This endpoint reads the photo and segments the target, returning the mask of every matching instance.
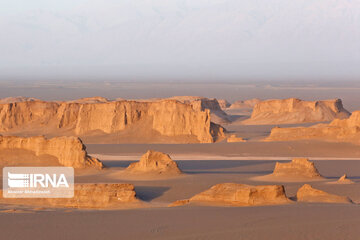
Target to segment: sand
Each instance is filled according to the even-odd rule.
[[[316,239],[337,240],[345,237],[356,240],[360,232],[356,226],[360,223],[360,209],[357,204],[346,205],[342,204],[300,203],[281,206],[241,207],[209,207],[191,206],[172,208],[168,208],[167,204],[179,199],[188,198],[220,182],[233,182],[254,185],[264,184],[251,181],[252,177],[266,174],[272,172],[276,161],[267,160],[263,161],[226,161],[186,160],[177,162],[182,170],[186,173],[186,177],[182,178],[161,180],[132,180],[127,182],[134,184],[138,197],[149,204],[149,208],[132,210],[104,211],[73,210],[53,209],[34,211],[24,214],[19,211],[15,213],[5,212],[0,212],[0,223],[4,239],[23,239],[24,235],[29,239],[62,239],[66,238],[97,239],[129,239],[272,239],[290,239],[294,240],[309,239]],[[333,194],[348,196],[356,203],[360,203],[360,184],[358,174],[360,170],[360,161],[334,160],[330,161],[322,160],[314,162],[323,175],[331,181],[337,180],[345,171],[355,184],[346,185],[332,185],[321,182],[310,183],[314,187]],[[109,177],[109,173],[115,172],[126,168],[131,161],[113,161],[103,161],[112,168],[92,174],[86,174],[76,177],[76,182],[114,182],[123,180]],[[298,189],[304,183],[285,183],[286,194],[291,198],[295,196]],[[14,209],[14,205],[7,208]],[[32,230],[36,224],[36,231]]]
[[[198,239],[291,240],[317,239],[322,240],[358,240],[360,235],[360,175],[360,147],[349,143],[334,143],[318,141],[273,142],[260,142],[267,136],[274,125],[253,126],[243,126],[238,123],[250,116],[251,110],[227,110],[234,122],[223,126],[232,134],[245,138],[247,142],[204,144],[137,144],[125,143],[127,134],[111,136],[120,144],[107,144],[105,139],[90,137],[84,140],[89,154],[100,159],[108,168],[101,170],[76,170],[75,183],[126,183],[133,184],[138,198],[147,205],[140,209],[104,210],[95,210],[33,207],[35,206],[1,205],[0,210],[1,239],[53,239],[110,239]],[[170,97],[176,95],[198,95],[208,97],[220,97],[231,101],[259,97],[263,99],[276,98],[297,97],[307,100],[337,98],[343,98],[344,107],[351,111],[360,109],[358,92],[360,86],[319,85],[299,86],[292,84],[270,85],[266,83],[257,85],[221,84],[208,84],[205,91],[202,83],[185,83],[181,84],[155,83],[145,90],[143,84],[129,83],[104,85],[93,83],[89,84],[72,82],[61,86],[35,84],[30,87],[23,83],[9,83],[1,85],[0,92],[1,97],[22,95],[50,100],[66,100],[99,95],[110,99],[119,97],[132,98]],[[294,157],[307,157],[312,160],[325,180],[321,181],[310,181],[311,186],[329,193],[341,196],[347,196],[356,204],[310,203],[298,203],[275,206],[232,207],[214,206],[199,206],[191,205],[169,208],[169,204],[180,199],[187,199],[219,183],[229,182],[252,185],[263,185],[280,184],[284,185],[286,194],[291,200],[295,200],[296,192],[305,182],[296,182],[254,181],[253,178],[271,174],[277,161],[290,160]],[[172,178],[161,178],[136,176],[131,178],[122,174],[127,167],[138,160],[149,149],[168,153],[185,174]],[[20,164],[26,163],[27,159],[36,160],[35,156],[27,157],[28,152],[22,152],[19,156],[13,157]],[[354,184],[327,184],[337,181],[345,172]],[[55,159],[49,159],[48,164],[57,165]],[[295,126],[309,126],[312,124],[300,124]],[[168,141],[172,139],[160,139]]]

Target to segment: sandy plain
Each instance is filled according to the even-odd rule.
[[[108,167],[103,170],[76,170],[75,183],[129,183],[134,184],[137,197],[146,203],[142,208],[117,210],[86,210],[63,208],[42,208],[30,206],[0,205],[0,223],[1,239],[147,239],[233,239],[256,240],[260,239],[293,240],[317,239],[324,240],[337,240],[341,239],[358,240],[360,235],[360,147],[353,144],[321,141],[261,142],[269,133],[272,125],[254,126],[245,126],[238,123],[249,116],[249,111],[231,111],[234,123],[223,126],[230,132],[246,139],[248,142],[230,143],[222,142],[211,144],[100,144],[94,139],[84,140],[89,154],[98,158]],[[349,197],[355,204],[305,203],[297,203],[286,205],[246,207],[197,206],[193,205],[173,207],[167,205],[177,200],[189,198],[217,184],[230,182],[254,185],[283,184],[288,197],[294,201],[298,189],[305,183],[310,183],[313,187],[330,193]],[[139,159],[149,148],[169,154],[185,174],[181,176],[170,178],[130,177],[123,173],[126,167]],[[291,182],[254,181],[254,178],[272,173],[276,162],[289,160],[294,157],[309,157],[325,179],[321,181]],[[224,85],[222,90],[230,91],[231,101],[240,99],[235,94],[245,93],[241,99],[257,97],[267,98],[275,96],[284,97],[292,96],[308,98],[313,97],[316,89],[300,86],[269,86],[265,84],[258,88],[254,86],[238,86],[238,91],[233,90],[233,86]],[[360,108],[357,92],[358,88],[318,87],[319,98],[345,97],[343,105],[351,111]],[[48,85],[42,85],[30,88],[31,96],[51,98],[51,93],[59,93],[59,87]],[[62,90],[68,98],[83,95],[89,96],[98,86],[90,85],[87,92],[85,87],[80,85],[68,91]],[[345,173],[355,184],[327,184],[337,181]],[[116,88],[102,88],[97,95],[116,95]],[[220,95],[217,86],[210,86],[209,94]],[[7,91],[6,94],[25,95],[14,86],[11,90],[18,94]],[[203,95],[192,88],[194,92],[187,91],[185,95]],[[127,84],[128,89],[137,89],[141,86]],[[143,97],[168,97],[151,95]],[[6,97],[4,88],[0,93]],[[174,96],[179,93],[168,92]],[[37,96],[42,94],[50,94],[47,96]],[[252,93],[249,89],[255,89]],[[300,124],[307,126],[312,124]]]

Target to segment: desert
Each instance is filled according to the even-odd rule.
[[[195,239],[199,236],[211,239],[237,239],[240,235],[249,239],[266,239],[270,231],[275,238],[290,237],[290,233],[280,228],[290,222],[296,224],[292,231],[300,234],[309,221],[318,227],[309,227],[310,236],[324,236],[328,239],[337,239],[343,231],[331,230],[347,221],[349,230],[358,220],[360,197],[358,174],[360,154],[355,135],[346,133],[357,126],[357,112],[347,113],[340,101],[322,102],[316,100],[306,104],[298,101],[295,114],[286,110],[276,117],[261,115],[255,124],[245,124],[241,121],[252,121],[252,108],[263,101],[253,100],[238,102],[233,106],[213,98],[179,96],[166,98],[132,99],[101,97],[85,97],[80,99],[43,101],[39,96],[32,98],[19,97],[2,100],[1,113],[0,159],[2,166],[69,166],[75,169],[74,197],[69,199],[50,199],[44,198],[22,199],[0,198],[0,220],[4,227],[4,235],[11,239],[19,239],[21,234],[26,234],[32,238],[45,239],[42,235],[24,229],[14,233],[14,221],[30,227],[33,221],[41,225],[40,229],[53,239],[63,239],[52,226],[59,221],[63,223],[62,229],[69,232],[66,236],[95,239],[101,236],[114,240],[120,231],[125,239],[168,239],[177,236],[180,230],[188,239]],[[337,134],[335,141],[323,136],[303,139],[284,132],[281,139],[272,139],[275,125],[285,129],[309,129],[325,126],[329,128],[343,129],[344,135]],[[101,225],[112,228],[102,235],[96,228],[81,230],[86,224],[95,224],[102,218]],[[261,230],[264,225],[271,226],[270,230]],[[308,112],[308,118],[296,117]],[[320,105],[309,112],[308,108]],[[356,231],[351,231],[350,236],[355,236]],[[283,119],[292,119],[289,123]],[[118,221],[121,226],[114,226]],[[329,223],[328,218],[335,219]],[[254,236],[254,228],[258,229]],[[298,100],[291,100],[293,104]]]
[[[268,0],[264,1],[244,0],[134,0],[76,0],[47,1],[43,0],[1,0],[0,12],[0,240],[261,240],[360,240],[360,0]]]

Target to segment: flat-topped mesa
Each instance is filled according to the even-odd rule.
[[[90,167],[100,169],[104,167],[102,163],[97,159],[92,157],[87,154],[85,145],[82,142],[78,137],[56,137],[48,139],[42,136],[34,137],[27,137],[5,136],[0,136],[0,149],[17,150],[23,150],[32,151],[36,156],[47,155],[55,156],[58,160],[60,165],[77,168],[85,168]]]
[[[90,97],[84,98],[68,101],[70,103],[106,103],[110,101],[106,98],[98,96],[94,97]]]
[[[212,118],[212,122],[220,124],[224,123],[228,123],[230,122],[229,117],[222,109],[217,99],[215,98],[209,98],[194,96],[175,96],[168,99],[173,99],[178,101],[182,103],[189,104],[193,107],[194,110],[199,111],[205,111],[206,109],[210,110],[211,118]]]
[[[254,108],[254,106],[260,102],[261,102],[261,100],[256,98],[252,99],[246,100],[239,100],[234,102],[229,108],[232,109],[245,109]]]
[[[39,101],[39,99],[26,97],[19,96],[17,97],[12,97],[4,98],[0,99],[0,104],[5,104],[18,102],[35,101]]]
[[[170,156],[161,152],[153,151],[154,150],[150,150],[142,156],[139,162],[137,162],[130,164],[126,171],[132,173],[149,173],[165,175],[178,175],[182,174],[181,170],[179,169],[177,164],[170,157]]]
[[[243,124],[252,124],[256,125],[265,124],[290,124],[314,122],[318,122],[331,121],[335,119],[343,119],[349,117],[350,113],[343,107],[341,99],[317,101],[305,101],[294,98],[289,99],[275,100],[267,100],[257,103],[254,108],[250,119],[242,121]]]
[[[152,102],[130,101],[114,101],[102,103],[50,102],[40,101],[32,101],[4,104],[0,104],[0,132],[8,134],[23,132],[34,135],[41,135],[48,134],[53,136],[66,135],[87,136],[116,134],[126,130],[128,135],[137,129],[144,129],[143,131],[154,131],[154,134],[148,134],[149,142],[158,135],[168,137],[177,137],[176,141],[181,142],[190,142],[211,143],[219,139],[224,137],[224,129],[220,126],[211,122],[210,111],[205,108],[205,111],[197,110],[189,104],[183,104],[176,100],[161,100]],[[159,137],[156,141],[168,142],[160,137]]]
[[[51,207],[87,208],[94,208],[101,209],[112,208],[110,209],[131,207],[131,203],[136,208],[136,204],[140,204],[142,202],[137,199],[134,185],[130,184],[75,184],[74,189],[74,198],[31,198],[33,199],[25,198],[2,198],[2,193],[0,199],[0,203],[11,204],[17,204],[34,206]]]
[[[281,185],[272,185],[254,186],[242,184],[230,183],[225,183],[219,184],[213,186],[209,189],[196,195],[191,198],[187,200],[183,200],[177,201],[169,206],[177,206],[182,205],[193,202],[196,203],[200,203],[220,205],[247,206],[272,205],[283,204],[287,204],[291,202],[286,196],[284,187]]]
[[[330,141],[350,142],[360,144],[360,111],[354,111],[349,118],[345,119],[334,119],[331,123],[327,124],[318,124],[313,126],[307,127],[281,128],[277,127],[272,129],[270,135],[264,141],[291,141],[311,139]]]
[[[322,177],[316,168],[313,162],[311,162],[306,158],[293,158],[291,162],[287,163],[282,163],[278,162],[277,161],[273,172],[271,175],[276,177],[303,178],[322,178]]]
[[[314,188],[310,185],[308,184],[304,184],[297,192],[297,201],[302,202],[316,202],[337,203],[352,203],[351,199],[348,198],[348,197],[331,194]]]

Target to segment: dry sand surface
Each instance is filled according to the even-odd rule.
[[[357,204],[360,203],[360,162],[347,160],[314,161],[319,171],[329,182],[337,180],[345,171],[355,183],[346,185],[325,184],[326,182],[312,182],[311,185],[315,188],[335,195],[346,196],[353,200],[356,204],[296,203],[287,205],[250,207],[225,207],[187,206],[172,208],[167,207],[168,204],[177,200],[189,198],[219,183],[232,182],[253,185],[279,184],[268,182],[253,182],[252,177],[271,173],[274,168],[276,161],[266,160],[262,161],[228,160],[209,161],[205,160],[197,161],[191,160],[177,161],[179,167],[187,176],[171,179],[137,180],[121,179],[121,177],[115,177],[116,173],[126,168],[132,161],[103,161],[109,168],[105,170],[81,174],[76,177],[76,182],[100,182],[104,183],[127,182],[135,185],[135,190],[139,198],[149,204],[146,209],[122,210],[109,210],[105,211],[93,210],[39,209],[16,206],[1,206],[3,210],[0,214],[0,220],[2,235],[5,239],[37,239],[221,239],[313,239],[321,239],[332,240],[345,239],[356,240],[360,233],[357,227],[360,223],[360,209]],[[292,200],[303,183],[299,183],[283,182],[287,196]]]
[[[190,239],[297,240],[359,240],[360,232],[360,145],[310,140],[286,142],[263,142],[275,125],[241,125],[242,120],[249,119],[251,112],[250,108],[224,110],[232,124],[225,121],[222,125],[227,129],[227,136],[234,135],[245,142],[230,142],[224,141],[208,144],[171,144],[180,140],[175,137],[156,134],[152,129],[135,125],[120,134],[113,133],[105,137],[90,135],[83,139],[89,156],[98,158],[107,168],[102,169],[86,168],[76,170],[75,182],[81,187],[96,184],[112,195],[114,183],[125,187],[125,195],[142,204],[130,207],[120,204],[120,209],[87,209],[83,209],[73,203],[58,206],[37,206],[31,202],[3,202],[0,207],[0,239],[10,240],[23,239],[55,240],[60,239],[157,239]],[[262,83],[243,85],[229,83],[225,84],[208,84],[205,89],[202,83],[186,83],[180,84],[154,83],[145,91],[143,84],[123,83],[102,84],[79,82],[64,82],[59,85],[38,82],[30,86],[23,83],[0,84],[0,97],[7,97],[23,95],[48,100],[68,100],[99,95],[110,99],[123,98],[153,98],[186,95],[214,97],[232,102],[258,97],[262,99],[295,97],[306,100],[315,100],[341,98],[345,108],[351,111],[360,109],[358,90],[360,85],[318,84],[299,85],[295,84],[272,84]],[[287,163],[294,157],[309,158],[323,179],[300,179],[293,181],[286,179],[261,179],[261,177],[273,173],[276,162]],[[37,155],[30,150],[4,149],[0,151],[0,160],[7,165],[16,161],[17,165],[41,166],[45,163],[52,166],[61,165],[55,155]],[[259,207],[244,203],[232,205],[220,203],[215,206],[201,206],[189,203],[184,206],[168,207],[173,202],[200,196],[214,199],[218,202],[238,202],[238,195],[247,201],[247,192],[261,197]],[[264,189],[274,189],[286,200],[279,205],[264,206]],[[150,149],[168,154],[160,161],[138,161]],[[149,165],[157,171],[150,174],[129,174],[126,169],[131,165],[143,170]],[[134,144],[140,136],[145,143],[155,139],[168,144]],[[80,99],[79,102],[107,102],[105,98]],[[352,184],[338,184],[338,179],[345,174]],[[313,122],[280,126],[285,127],[312,126]],[[92,195],[98,207],[103,204],[101,196]],[[194,136],[181,137],[182,142],[194,142]],[[297,193],[304,184],[311,184],[302,195]],[[352,199],[348,201],[329,202],[328,197],[334,197],[338,199]],[[176,174],[161,174],[169,165]],[[260,198],[248,198],[258,202]],[[239,188],[245,194],[239,195]],[[20,103],[24,99],[16,98]],[[23,137],[28,132],[21,132]]]

